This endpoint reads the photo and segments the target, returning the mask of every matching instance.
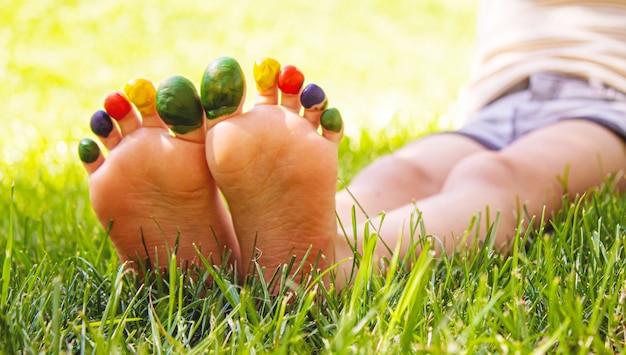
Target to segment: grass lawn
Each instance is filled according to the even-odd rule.
[[[626,351],[626,260],[624,256],[626,199],[614,193],[611,183],[576,200],[539,228],[520,232],[510,253],[501,254],[486,246],[436,259],[426,252],[409,260],[391,260],[388,275],[372,276],[371,251],[357,256],[359,268],[350,287],[341,293],[314,280],[294,288],[286,277],[276,276],[282,291],[269,297],[266,284],[254,277],[244,282],[224,271],[211,269],[200,276],[216,279],[212,287],[181,271],[137,279],[124,273],[113,248],[90,208],[86,175],[75,152],[79,139],[92,136],[87,124],[92,113],[101,107],[103,97],[137,75],[158,81],[171,74],[183,74],[198,83],[204,67],[216,56],[237,57],[249,78],[253,61],[267,55],[300,67],[308,78],[325,88],[332,106],[338,107],[346,120],[346,136],[340,147],[340,178],[347,181],[365,164],[416,137],[448,125],[459,85],[467,78],[473,39],[475,0],[321,0],[316,2],[267,0],[198,1],[188,0],[166,1],[7,0],[0,15],[0,119],[3,124],[0,157],[0,353],[360,353],[609,353]]]

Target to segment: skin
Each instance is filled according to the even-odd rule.
[[[299,101],[283,99],[279,106],[280,97],[276,80],[269,88],[257,93],[256,106],[247,113],[238,112],[208,130],[206,140],[206,160],[217,184],[227,200],[241,251],[242,272],[253,272],[252,260],[267,271],[265,275],[268,282],[276,269],[292,258],[297,266],[304,261],[305,273],[313,267],[326,268],[334,262],[334,244],[336,236],[337,224],[334,212],[337,170],[337,152],[342,130],[332,131],[323,127],[321,136],[317,131],[323,110],[305,110],[302,116],[298,115],[301,109]],[[342,125],[340,114],[335,110],[329,113],[335,130]],[[315,259],[319,254],[321,259],[316,263]],[[299,72],[296,67],[291,73]],[[305,259],[310,250],[311,256]]]
[[[204,144],[205,127],[203,118],[199,127],[192,132],[172,135],[159,115],[155,111],[141,113],[132,109],[120,118],[106,137],[98,135],[101,143],[108,152],[106,159],[99,149],[95,160],[85,152],[91,145],[79,144],[79,154],[89,175],[90,197],[93,209],[116,249],[121,261],[137,270],[139,263],[161,268],[177,243],[177,263],[182,268],[202,264],[198,252],[215,264],[229,263],[234,264],[240,260],[239,249],[228,212],[206,163]],[[127,100],[126,95],[115,95],[117,100]]]
[[[626,147],[623,141],[606,128],[587,120],[567,120],[532,132],[500,151],[490,151],[469,137],[455,134],[436,134],[410,143],[395,153],[377,160],[356,176],[346,190],[336,192],[338,144],[342,137],[343,125],[338,110],[303,109],[290,90],[281,93],[278,88],[283,74],[292,75],[298,70],[281,71],[274,83],[260,85],[254,108],[244,114],[240,102],[232,114],[219,117],[190,132],[174,137],[168,134],[158,116],[129,114],[122,118],[106,138],[99,137],[110,152],[105,162],[102,154],[84,165],[90,174],[90,192],[94,208],[105,229],[111,219],[116,220],[110,235],[122,259],[141,250],[137,229],[143,227],[149,246],[161,251],[167,250],[160,242],[163,233],[149,227],[159,215],[161,226],[170,236],[180,229],[184,237],[180,260],[195,261],[192,244],[203,244],[203,253],[214,254],[226,247],[233,250],[233,261],[243,275],[251,272],[253,261],[266,270],[267,279],[293,257],[296,265],[303,262],[304,275],[314,267],[324,269],[341,260],[354,258],[353,251],[338,227],[337,218],[349,228],[356,197],[360,205],[356,208],[357,231],[362,233],[367,222],[378,229],[381,218],[378,214],[385,210],[384,224],[377,234],[392,250],[399,244],[401,257],[408,253],[410,215],[419,209],[428,235],[435,235],[441,242],[440,253],[473,244],[474,233],[465,234],[470,219],[489,208],[491,221],[499,214],[494,244],[504,249],[511,241],[520,220],[527,224],[532,217],[540,217],[544,210],[549,214],[561,208],[563,194],[573,197],[603,183],[609,176],[621,173],[626,165]],[[338,267],[338,288],[347,281],[341,278],[350,270],[350,262],[345,262]],[[376,252],[378,257],[390,257],[387,248],[379,242]],[[483,219],[476,237],[485,238],[488,222]],[[216,243],[206,238],[207,225],[218,238]],[[356,235],[356,249],[361,250],[364,235]],[[218,187],[228,203],[229,211],[218,196]]]
[[[488,205],[492,220],[499,213],[495,242],[496,247],[506,248],[511,242],[520,218],[526,225],[531,217],[540,218],[544,209],[549,216],[562,207],[562,197],[565,192],[572,198],[600,185],[610,176],[622,173],[626,164],[626,146],[620,138],[607,129],[591,121],[579,120],[567,120],[538,130],[523,137],[501,151],[490,151],[468,137],[452,134],[434,135],[411,143],[392,155],[379,159],[361,172],[347,188],[372,218],[372,225],[379,226],[380,218],[375,215],[381,211],[386,211],[383,227],[379,232],[383,241],[392,248],[401,243],[401,256],[406,256],[409,237],[408,229],[409,217],[418,207],[428,234],[437,236],[441,240],[446,252],[473,243],[473,234],[463,238],[472,217],[480,213],[484,216]],[[345,190],[337,193],[337,212],[341,220],[349,221],[354,200]],[[386,248],[379,244],[376,255],[390,257]],[[362,231],[367,217],[358,211],[357,218]],[[487,224],[483,219],[478,238],[485,238]],[[520,216],[520,204],[524,205],[527,214]],[[338,249],[345,251],[346,245],[337,244]],[[621,180],[618,188],[624,189]]]
[[[287,101],[278,106],[279,93],[275,81],[267,92],[259,93],[258,106],[243,114],[240,102],[235,112],[204,123],[194,130],[173,136],[165,129],[162,117],[132,110],[118,120],[108,137],[99,137],[109,152],[106,158],[99,153],[95,161],[83,161],[90,176],[90,194],[93,208],[105,229],[113,221],[110,237],[122,261],[137,262],[161,260],[171,251],[179,233],[178,261],[181,266],[199,263],[194,246],[200,246],[203,254],[219,264],[222,250],[232,250],[230,261],[245,275],[254,259],[266,270],[268,278],[287,260],[294,256],[296,264],[303,261],[310,248],[312,255],[322,254],[317,266],[325,269],[334,260],[333,245],[337,230],[334,205],[337,170],[337,149],[341,134],[341,117],[336,109],[327,112],[330,130],[322,127],[320,136],[317,130],[323,110],[305,110],[302,116],[300,102]],[[299,230],[301,243],[293,244],[294,227]],[[173,120],[165,120],[170,129],[180,124],[175,115]],[[217,186],[228,201],[230,216],[218,192]],[[276,161],[276,154],[290,145],[282,159]],[[180,101],[193,106],[195,101],[184,98]],[[308,261],[303,270],[309,270],[314,261]],[[220,73],[216,78],[227,77],[234,73]],[[204,137],[207,122],[213,124]],[[215,92],[213,97],[228,97]],[[186,108],[182,112],[194,112]]]

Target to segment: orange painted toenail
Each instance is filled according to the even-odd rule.
[[[302,72],[294,66],[288,65],[283,68],[279,76],[278,81],[278,86],[284,94],[298,94],[301,88],[304,81],[304,76]]]
[[[110,116],[117,120],[121,120],[130,112],[132,107],[130,103],[123,93],[119,92],[114,92],[106,97],[104,105],[105,109]]]
[[[253,73],[256,84],[257,90],[260,92],[264,92],[269,90],[275,86],[278,79],[278,75],[280,72],[281,67],[279,62],[272,58],[264,58],[264,59],[256,61],[253,68]]]
[[[128,98],[137,108],[141,113],[146,115],[153,114],[156,110],[155,106],[156,104],[156,90],[152,82],[146,79],[141,78],[137,78],[129,81],[124,88],[124,92]]]

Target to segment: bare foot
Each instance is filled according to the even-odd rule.
[[[239,259],[239,250],[230,218],[206,163],[204,140],[206,129],[198,95],[191,83],[180,77],[172,77],[165,80],[159,89],[158,99],[153,85],[143,79],[132,81],[125,87],[126,94],[115,92],[105,99],[105,111],[96,111],[91,122],[92,129],[109,152],[106,159],[94,141],[85,138],[79,145],[79,154],[89,175],[89,187],[92,206],[105,230],[112,223],[110,237],[122,261],[139,261],[153,267],[158,263],[161,268],[166,267],[167,259],[177,245],[177,261],[180,266],[200,263],[194,245],[217,264],[222,262],[221,257],[231,250],[233,260]],[[164,122],[176,133],[176,138],[171,134]]]
[[[338,110],[332,109],[326,110],[326,99],[322,89],[312,84],[301,90],[304,77],[295,67],[288,66],[282,69],[276,60],[266,59],[255,64],[254,72],[258,91],[255,107],[242,115],[240,108],[233,116],[210,123],[206,139],[206,159],[217,184],[228,202],[241,251],[243,271],[251,272],[250,263],[255,260],[266,269],[265,278],[269,279],[277,268],[294,258],[296,268],[308,253],[305,263],[305,274],[314,265],[322,270],[335,262],[334,246],[338,236],[335,209],[335,195],[337,183],[338,144],[342,136],[343,125]],[[307,107],[301,116],[301,103]],[[323,258],[315,264],[319,254]],[[320,120],[322,128],[319,134]],[[279,96],[278,86],[282,92]]]

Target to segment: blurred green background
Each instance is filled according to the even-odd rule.
[[[292,64],[301,68],[309,82],[315,82],[325,89],[332,105],[340,109],[345,118],[347,136],[357,136],[362,129],[384,130],[392,119],[397,123],[389,129],[419,131],[435,118],[448,115],[460,85],[467,77],[473,40],[476,0],[383,0],[251,1],[241,0],[219,1],[167,0],[137,1],[38,0],[34,1],[0,0],[0,101],[2,129],[0,144],[0,181],[4,187],[16,180],[37,179],[37,165],[52,176],[65,174],[70,169],[81,169],[76,153],[76,143],[85,136],[91,136],[88,126],[90,115],[102,106],[103,97],[112,90],[121,89],[128,79],[139,76],[151,78],[156,84],[168,75],[181,74],[198,83],[205,66],[217,56],[232,56],[239,60],[250,81],[253,61],[270,55],[284,64]],[[249,93],[246,108],[251,103]]]

